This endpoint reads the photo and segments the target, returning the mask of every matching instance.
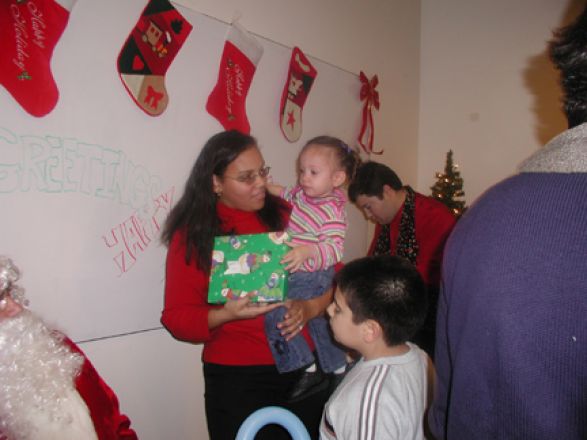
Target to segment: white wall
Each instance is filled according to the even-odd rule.
[[[560,109],[558,78],[546,55],[546,43],[551,37],[552,31],[577,13],[578,2],[559,0],[494,0],[490,2],[482,0],[422,0],[421,68],[418,167],[418,188],[427,194],[435,180],[435,172],[444,169],[446,152],[451,148],[454,152],[454,158],[460,169],[468,204],[490,186],[514,172],[521,161],[566,127],[566,122]]]
[[[346,1],[332,0],[287,2],[271,0],[239,1],[174,1],[178,8],[187,7],[229,23],[237,9],[242,13],[241,23],[252,32],[289,47],[297,45],[310,55],[354,73],[364,70],[369,76],[378,73],[380,81],[379,89],[382,105],[381,110],[376,115],[376,144],[385,148],[384,157],[375,159],[388,161],[393,158],[395,167],[405,180],[412,180],[416,178],[417,150],[419,57],[419,1],[384,0]],[[118,394],[122,410],[130,416],[133,425],[141,439],[207,439],[203,403],[203,384],[201,375],[200,346],[177,342],[163,329],[150,332],[83,344],[82,348],[90,358],[100,373]]]

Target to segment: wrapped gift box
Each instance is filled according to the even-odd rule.
[[[208,293],[208,302],[217,304],[242,297],[251,291],[256,294],[253,302],[273,302],[282,301],[286,299],[287,279],[288,273],[280,263],[282,257],[291,249],[283,243],[289,238],[286,232],[273,232],[257,234],[222,236],[215,237]]]

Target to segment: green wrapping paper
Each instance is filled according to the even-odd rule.
[[[278,302],[286,299],[288,273],[280,263],[281,259],[290,249],[284,242],[290,238],[285,232],[273,232],[270,233],[223,236],[215,237],[208,293],[208,303],[219,304],[245,296],[248,292],[255,292],[254,302]]]

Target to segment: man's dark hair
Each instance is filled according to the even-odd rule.
[[[564,92],[563,105],[570,129],[587,121],[587,8],[573,23],[554,32],[554,38],[549,45],[550,57],[555,66],[561,72],[561,84]]]
[[[336,275],[337,286],[344,297],[353,314],[353,322],[358,324],[368,319],[374,320],[382,327],[386,343],[390,346],[398,345],[410,340],[420,328],[426,317],[428,304],[426,287],[419,273],[409,261],[401,257],[387,255],[383,256],[373,256],[357,259],[345,265]]]
[[[387,185],[396,191],[401,189],[403,185],[400,179],[394,171],[385,165],[372,161],[361,164],[357,169],[354,178],[348,188],[349,199],[354,203],[360,195],[371,196],[375,196],[379,198],[383,198],[383,186]]]

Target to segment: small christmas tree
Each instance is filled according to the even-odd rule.
[[[466,210],[465,201],[456,199],[464,196],[463,185],[463,180],[460,176],[457,165],[453,164],[453,153],[450,149],[447,155],[444,173],[436,172],[437,181],[432,188],[432,197],[436,199],[447,206],[458,219]]]

